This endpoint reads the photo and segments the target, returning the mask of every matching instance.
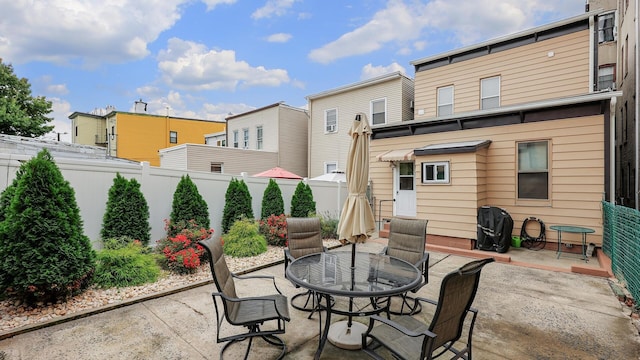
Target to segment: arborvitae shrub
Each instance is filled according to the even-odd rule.
[[[277,183],[274,179],[269,179],[269,183],[264,192],[262,202],[262,206],[261,219],[267,219],[271,214],[276,216],[284,214],[284,203],[281,191]]]
[[[117,173],[109,192],[106,210],[103,216],[103,223],[101,231],[101,235],[102,239],[114,238],[126,236],[139,240],[146,246],[150,239],[149,211],[148,205],[140,189],[140,184],[134,179],[128,180]]]
[[[103,288],[135,286],[155,282],[158,278],[160,274],[160,268],[156,260],[156,255],[147,251],[140,241],[133,241],[125,246],[115,249],[111,249],[105,248],[97,253],[97,261],[96,272],[94,278],[94,283],[98,286]]]
[[[170,216],[170,220],[172,224],[194,220],[196,224],[206,229],[210,228],[210,221],[207,203],[200,194],[196,186],[188,175],[183,176],[177,186],[173,196],[172,211]],[[179,231],[174,231],[168,234],[170,236],[175,236]]]
[[[62,175],[49,152],[45,149],[21,167],[22,174],[16,185],[13,198],[5,213],[6,218],[0,225],[0,289],[13,296],[31,304],[41,301],[46,302],[54,302],[76,293],[88,286],[95,269],[95,253],[87,236],[83,234],[82,222],[74,191]]]
[[[233,178],[230,182],[225,195],[225,206],[223,211],[222,228],[223,233],[227,232],[235,221],[241,219],[243,216],[250,219],[254,218],[252,207],[252,198],[246,184],[243,180],[238,180]]]
[[[267,242],[264,236],[260,234],[258,224],[253,220],[244,218],[234,222],[234,223],[229,230],[223,237],[223,250],[225,254],[234,257],[249,257],[258,255],[267,251]]]
[[[298,184],[292,198],[291,207],[291,217],[307,217],[316,212],[316,204],[313,199],[313,195],[310,186],[301,181]]]

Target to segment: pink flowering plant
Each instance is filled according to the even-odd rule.
[[[271,215],[265,219],[259,221],[259,225],[260,233],[266,238],[268,245],[279,246],[285,246],[287,241],[287,226],[286,217],[285,213],[280,215]]]
[[[165,220],[165,228],[168,234],[170,229],[176,230],[176,236],[168,236],[158,241],[157,249],[164,256],[162,262],[163,267],[173,272],[181,274],[194,272],[201,264],[205,257],[205,249],[196,242],[201,240],[205,240],[211,237],[214,231],[213,229],[206,229],[197,225],[193,220],[186,222],[181,221],[176,224],[172,224],[169,220]]]

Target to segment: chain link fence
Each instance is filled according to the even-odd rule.
[[[603,251],[611,260],[611,264],[612,270],[617,279],[624,283],[634,299],[640,300],[640,212],[634,209],[622,206],[618,206],[607,202],[602,202],[603,206],[603,222],[604,226],[603,235]]]

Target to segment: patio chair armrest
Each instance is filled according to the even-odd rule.
[[[412,337],[419,337],[424,336],[432,338],[436,338],[436,334],[428,330],[417,332],[399,324],[394,321],[378,315],[371,315],[370,318],[369,326],[367,330],[362,336],[367,336],[372,329],[375,322],[376,321],[380,322],[402,333],[407,336]]]
[[[438,305],[438,302],[434,300],[429,299],[422,297],[416,297],[416,300],[421,301],[419,302],[427,303],[431,305],[436,306]]]
[[[388,246],[384,246],[382,250],[381,250],[379,254],[381,255],[385,255],[387,254]]]
[[[421,265],[423,269],[422,269],[424,281],[424,285],[428,283],[428,278],[429,258],[429,253],[425,251],[422,257],[415,265],[417,267]]]
[[[270,298],[262,296],[252,297],[245,297],[239,298],[229,297],[221,292],[215,292],[211,294],[214,296],[219,296],[226,301],[239,303],[245,301],[257,301],[269,303],[272,303],[274,309],[278,316],[278,317],[285,318],[280,312],[274,298]]]
[[[242,276],[231,273],[232,277],[235,279],[241,280],[260,279],[271,280],[276,290],[279,294],[283,294],[277,286],[275,281],[275,277],[271,275],[244,275]]]

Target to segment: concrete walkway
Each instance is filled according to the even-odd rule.
[[[480,310],[474,333],[474,356],[476,360],[493,359],[640,359],[640,339],[629,317],[630,309],[621,305],[614,295],[606,278],[579,274],[538,269],[495,262],[484,268],[474,306]],[[215,286],[208,284],[188,290],[28,332],[0,341],[0,360],[71,359],[218,359],[221,346],[216,343],[216,323],[211,294]],[[287,359],[311,359],[318,343],[318,315],[309,321],[307,314],[290,308],[293,319],[287,326],[284,338],[288,347]],[[442,276],[469,261],[468,257],[431,252],[430,282],[418,295],[436,299]],[[283,276],[283,264],[278,264],[258,271],[258,273],[274,275],[279,288],[290,297],[302,290],[293,287]],[[321,359],[367,359],[360,351],[340,350],[327,343]],[[272,290],[270,282],[252,280],[237,283],[239,294],[254,294]],[[251,358],[264,360],[273,358],[278,354],[262,342],[256,340]],[[359,251],[379,252],[384,243],[372,241],[358,246]],[[235,344],[227,353],[229,359],[241,358],[245,344]],[[556,266],[560,264],[551,256],[548,261]],[[235,330],[227,326],[225,330],[229,333]],[[346,247],[337,250],[350,250]],[[567,260],[576,263],[580,260]]]

